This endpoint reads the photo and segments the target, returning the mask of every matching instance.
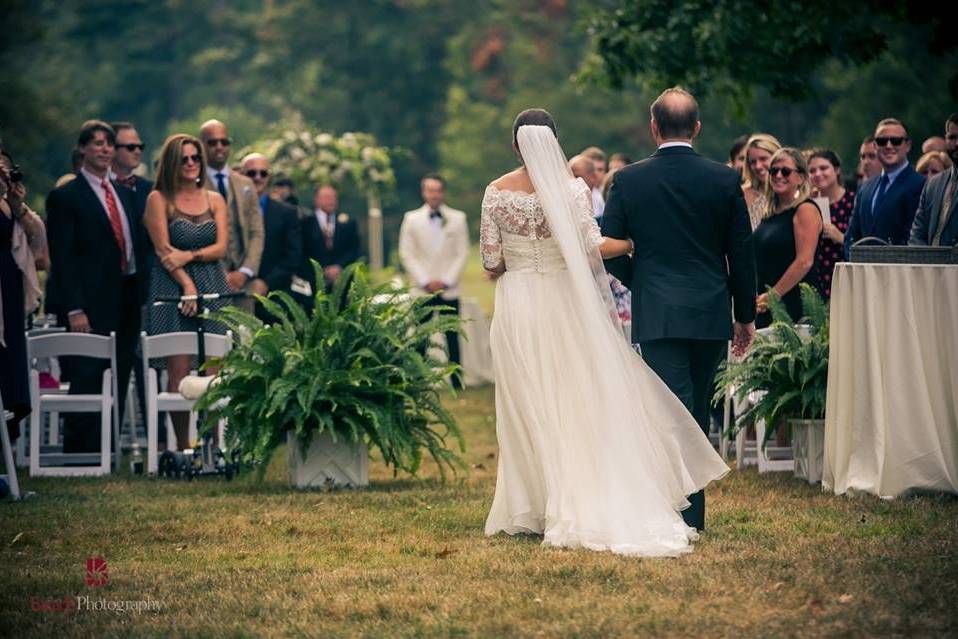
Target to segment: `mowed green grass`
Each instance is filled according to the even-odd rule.
[[[361,491],[301,492],[287,488],[284,453],[278,453],[261,483],[248,474],[231,483],[214,479],[188,482],[136,477],[24,480],[24,488],[37,494],[25,502],[0,504],[0,635],[20,637],[236,636],[501,637],[763,636],[954,636],[958,631],[958,500],[943,495],[885,502],[871,497],[851,499],[826,495],[786,474],[757,475],[753,470],[734,472],[709,491],[708,529],[692,554],[676,559],[635,559],[581,550],[545,549],[535,537],[485,537],[481,528],[494,491],[496,456],[493,389],[483,387],[448,400],[466,433],[468,474],[441,484],[431,464],[417,478],[397,477],[375,460],[371,465],[372,486]],[[31,596],[51,601],[73,593],[106,600],[157,600],[163,609],[139,614],[86,611],[72,613],[31,611]],[[86,558],[101,555],[108,563],[110,584],[95,588],[84,585]]]

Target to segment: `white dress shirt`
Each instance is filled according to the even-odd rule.
[[[335,231],[336,221],[336,213],[329,213],[317,208],[314,213],[321,230],[326,234],[333,236]]]
[[[223,169],[215,169],[208,165],[206,167],[207,175],[211,176],[212,183],[214,188],[218,189],[218,185],[217,174],[223,174],[224,178],[224,187],[227,194],[229,194],[230,184],[230,169],[228,165],[224,165]]]
[[[107,187],[111,192],[119,213],[126,254],[126,268],[123,275],[132,275],[136,273],[135,258],[130,226],[121,200],[111,182],[107,177],[106,182]],[[105,192],[101,185],[102,179],[81,166],[80,173],[86,178],[101,204],[109,222],[109,212]]]
[[[883,195],[883,196],[887,194],[897,177],[903,172],[905,168],[909,166],[909,162],[906,160],[901,166],[889,173],[887,173],[888,179],[888,184]],[[879,186],[873,195],[871,203],[871,207],[873,214],[878,195],[880,188],[880,181]],[[881,175],[882,176],[886,175],[884,168]]]

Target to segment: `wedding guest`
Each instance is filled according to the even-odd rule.
[[[916,164],[916,171],[927,179],[944,172],[951,168],[953,164],[945,151],[930,151],[923,154]]]
[[[584,156],[593,162],[595,169],[595,178],[593,183],[589,183],[592,192],[593,204],[593,211],[596,218],[601,218],[604,210],[605,202],[602,195],[601,186],[609,169],[607,157],[605,153],[602,149],[593,146],[583,150],[580,155]]]
[[[0,391],[5,409],[14,415],[6,424],[11,441],[18,439],[20,421],[30,413],[31,405],[28,381],[28,365],[24,327],[26,317],[38,308],[42,294],[37,271],[48,267],[45,227],[41,218],[25,204],[27,190],[19,170],[4,151],[0,140],[0,300],[2,304],[0,320]]]
[[[109,180],[110,168],[115,155],[115,132],[106,122],[91,119],[82,125],[76,144],[83,154],[83,164],[76,178],[48,194],[46,206],[51,268],[47,291],[48,298],[57,312],[59,324],[72,332],[94,333],[102,335],[116,334],[118,407],[122,416],[140,328],[144,275],[144,232],[131,192]],[[60,359],[62,379],[70,382],[70,394],[94,394],[100,392],[101,376],[108,364],[95,360],[65,357]],[[70,416],[65,423],[63,436],[64,452],[94,452],[100,449],[99,420],[88,414]]]
[[[940,136],[933,136],[928,138],[922,143],[921,149],[922,155],[932,152],[945,152],[947,147],[945,138]]]
[[[910,232],[909,244],[920,246],[958,246],[958,178],[958,111],[949,117],[945,124],[946,151],[952,164],[949,169],[930,178],[926,183],[922,192],[914,222]]]
[[[771,315],[768,311],[768,287],[772,288],[783,301],[793,321],[798,322],[802,315],[799,282],[814,283],[815,254],[823,224],[819,209],[810,198],[811,186],[807,176],[807,167],[800,151],[794,148],[785,147],[776,152],[769,161],[765,216],[753,234],[753,239],[758,277],[757,315],[756,326],[762,328],[771,325]]]
[[[745,146],[745,165],[743,169],[743,190],[753,231],[758,225],[764,216],[768,205],[766,197],[768,170],[770,160],[773,154],[781,148],[779,141],[773,136],[763,133],[758,133],[750,136]]]
[[[265,295],[271,291],[285,291],[289,294],[293,276],[297,273],[301,263],[302,244],[300,240],[299,218],[296,208],[270,196],[270,163],[266,157],[258,153],[247,154],[242,163],[242,172],[254,183],[259,199],[259,206],[262,211],[265,234],[262,257],[258,276],[251,282],[250,291],[257,295]],[[267,313],[261,304],[256,302],[256,315],[265,321],[272,321],[272,317]]]
[[[864,176],[864,180],[880,175],[882,170],[882,166],[878,159],[878,149],[873,136],[867,136],[863,141],[860,147],[859,158],[861,163],[860,167]]]
[[[846,189],[841,182],[840,160],[837,154],[828,149],[820,149],[812,152],[808,164],[809,179],[816,195],[829,198],[830,223],[826,223],[818,245],[815,268],[816,276],[816,287],[825,300],[830,299],[832,273],[835,263],[843,258],[844,233],[848,227],[854,202],[854,191]]]
[[[346,213],[339,211],[338,191],[332,185],[323,185],[316,189],[314,197],[314,212],[302,220],[303,261],[300,268],[301,275],[310,285],[315,293],[318,284],[330,290],[346,266],[358,260],[360,255],[360,241],[357,223]],[[316,260],[322,267],[324,281],[317,284],[310,260]]]
[[[258,274],[262,257],[264,233],[263,220],[255,187],[249,178],[231,169],[227,164],[232,142],[225,124],[215,119],[204,123],[201,128],[201,136],[209,164],[205,169],[207,188],[217,190],[227,203],[229,214],[229,236],[224,265],[227,271],[226,280],[230,290],[249,292],[249,285]],[[249,311],[253,311],[253,299],[246,299],[236,304]]]
[[[83,154],[78,148],[72,148],[70,162],[72,171],[62,175],[56,180],[54,188],[58,188],[76,177],[82,165],[83,159]]]
[[[299,208],[299,201],[295,191],[295,185],[292,179],[279,173],[272,181],[270,193],[270,197],[278,201],[283,202],[295,208]]]
[[[568,165],[574,177],[583,179],[588,186],[593,190],[597,182],[599,173],[596,169],[596,163],[591,159],[581,154],[575,156],[569,160]],[[601,218],[601,213],[596,212],[595,207],[593,210],[597,218]]]
[[[609,169],[608,173],[603,181],[604,182],[608,181],[609,175],[610,174],[632,163],[631,157],[623,153],[615,152],[609,158]]]
[[[399,257],[403,268],[410,280],[414,294],[434,295],[429,304],[449,309],[440,312],[458,315],[460,307],[459,294],[459,284],[469,253],[469,240],[466,214],[445,204],[444,199],[445,181],[439,174],[428,174],[421,179],[421,191],[424,203],[419,208],[405,212],[399,233]],[[450,362],[461,364],[459,336],[454,330],[445,334]],[[462,388],[461,380],[457,374],[451,381],[454,388]]]
[[[161,150],[155,190],[149,194],[144,222],[158,259],[154,261],[150,278],[147,332],[151,335],[182,331],[195,332],[200,321],[207,333],[225,333],[225,326],[218,322],[197,317],[197,303],[193,301],[170,304],[155,304],[158,298],[163,297],[229,292],[221,262],[227,251],[229,221],[226,202],[219,193],[206,187],[204,148],[198,139],[190,135],[178,134],[168,137]],[[181,381],[190,372],[194,357],[187,355],[168,356],[165,362],[153,362],[153,366],[166,366],[168,374],[167,391],[177,392]],[[178,447],[182,449],[192,445],[188,438],[189,414],[185,412],[170,412]],[[217,310],[227,305],[229,301],[221,299],[204,303],[204,309]]]
[[[736,138],[729,150],[729,161],[726,165],[742,173],[746,164],[746,146],[749,140],[750,136],[746,134]]]
[[[907,243],[925,179],[911,167],[907,157],[912,145],[906,128],[898,119],[888,118],[878,122],[875,133],[875,142],[878,148],[882,173],[866,181],[856,195],[852,218],[845,239],[844,251],[847,260],[852,245],[862,238],[873,237],[891,244],[902,245]]]

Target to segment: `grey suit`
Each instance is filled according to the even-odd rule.
[[[952,188],[952,197],[945,225],[941,232],[939,246],[958,246],[958,165],[929,179],[926,183],[922,191],[914,221],[911,230],[908,244],[914,246],[930,246],[938,231],[944,214],[942,210],[946,193],[951,183],[956,183]]]

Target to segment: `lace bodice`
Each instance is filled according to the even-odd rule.
[[[554,272],[566,268],[558,245],[552,237],[540,200],[536,194],[505,190],[489,185],[485,192],[481,208],[480,249],[483,266],[489,270],[501,270],[504,266],[507,271],[518,272]],[[581,179],[570,180],[570,189],[578,216],[578,222],[589,246],[594,247],[601,243],[601,234],[592,213],[591,191]]]

